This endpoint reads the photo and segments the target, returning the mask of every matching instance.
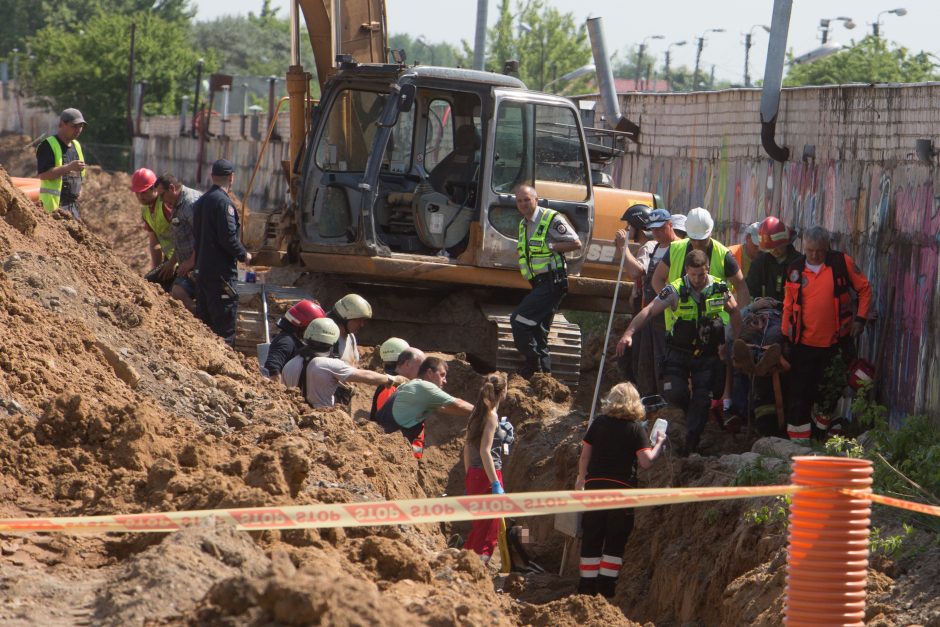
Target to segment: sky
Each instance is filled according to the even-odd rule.
[[[545,0],[546,4],[564,13],[572,13],[581,24],[589,17],[602,17],[608,52],[618,51],[622,57],[648,36],[662,35],[665,39],[648,41],[647,54],[655,55],[661,67],[667,44],[686,40],[686,46],[672,46],[672,65],[694,67],[695,40],[709,29],[725,28],[725,33],[707,33],[702,56],[702,72],[708,72],[714,64],[716,78],[743,83],[745,33],[753,29],[750,70],[753,78],[762,78],[767,47],[767,34],[759,25],[770,25],[774,0],[657,0],[653,2],[629,2],[625,0]],[[787,47],[798,56],[819,46],[819,22],[821,18],[851,17],[857,25],[850,31],[835,22],[828,39],[845,45],[872,32],[871,24],[880,12],[905,7],[907,14],[901,17],[891,14],[881,15],[881,35],[914,51],[923,50],[940,55],[936,26],[940,21],[940,3],[936,0],[793,0]],[[407,33],[415,37],[422,35],[430,42],[448,42],[458,46],[461,40],[473,41],[478,0],[386,0],[389,34]],[[208,20],[224,15],[237,15],[260,11],[262,0],[193,1],[198,6],[197,19]],[[489,0],[488,21],[491,26],[498,16],[499,0]],[[288,16],[288,0],[273,0],[272,5],[280,8],[279,15]]]

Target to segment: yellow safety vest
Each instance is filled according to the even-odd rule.
[[[690,239],[682,239],[671,242],[669,250],[670,264],[667,282],[671,283],[684,275],[684,268],[685,258],[689,251]],[[710,266],[709,274],[720,280],[726,280],[724,264],[724,259],[729,249],[716,240],[711,238],[712,250],[709,262]]]
[[[175,246],[172,234],[172,227],[170,223],[166,218],[162,199],[158,196],[155,202],[153,212],[150,211],[150,207],[145,205],[141,206],[142,217],[145,222],[153,231],[157,238],[165,257],[168,259],[172,256],[175,250]]]
[[[552,221],[559,212],[549,209],[543,209],[541,218],[531,238],[527,234],[526,219],[521,220],[519,225],[517,249],[520,271],[526,280],[530,280],[549,269],[557,269],[565,266],[564,256],[549,249],[545,240]]]
[[[40,184],[39,195],[40,200],[45,210],[50,213],[55,211],[59,208],[62,184],[62,177],[57,178],[41,180]],[[56,136],[52,136],[46,139],[52,150],[54,158],[54,167],[60,167],[63,163],[63,155],[59,141]],[[76,151],[79,160],[84,161],[83,153],[80,144],[77,139],[71,142]],[[86,175],[86,169],[82,168],[80,175],[83,179]]]
[[[728,312],[724,309],[725,301],[725,295],[728,291],[726,283],[712,276],[713,282],[702,291],[702,302],[697,302],[691,295],[691,288],[688,284],[688,277],[681,277],[670,283],[679,295],[679,303],[675,312],[671,307],[667,307],[664,313],[667,333],[673,335],[674,328],[677,322],[690,323],[697,327],[703,317],[707,319],[721,318],[724,323],[728,324],[730,320]]]

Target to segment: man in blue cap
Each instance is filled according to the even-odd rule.
[[[193,230],[196,260],[195,265],[197,276],[197,300],[200,317],[216,333],[231,345],[234,341],[238,298],[234,286],[238,261],[248,263],[251,257],[240,241],[240,224],[238,214],[230,195],[234,177],[234,165],[226,159],[219,159],[213,163],[211,172],[212,186],[193,206]]]

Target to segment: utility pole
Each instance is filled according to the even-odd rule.
[[[700,62],[704,44],[704,36],[700,36],[697,40],[697,49],[692,84],[692,91],[696,90],[698,86],[699,80]]]
[[[714,88],[715,72],[715,66],[714,63],[711,67],[710,73],[709,84],[709,88],[710,90]]]
[[[665,75],[665,79],[667,83],[667,89],[672,92],[672,84],[670,67],[671,55],[671,51],[667,48],[665,55],[665,64],[664,69]]]
[[[635,78],[634,91],[640,91],[639,87],[641,78],[643,63],[643,59],[646,46],[645,42],[639,45],[638,54],[635,63]]]
[[[749,68],[749,52],[752,45],[752,36],[750,32],[745,35],[745,48],[744,71],[744,87],[751,87]]]

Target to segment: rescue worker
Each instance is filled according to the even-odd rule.
[[[200,317],[213,331],[231,345],[234,341],[238,297],[234,287],[238,261],[249,263],[252,257],[241,243],[239,216],[229,195],[234,179],[234,166],[229,160],[219,159],[213,163],[211,171],[212,186],[194,205],[194,237],[196,253],[197,287],[197,301]]]
[[[58,211],[77,220],[81,220],[78,202],[83,180],[86,176],[86,167],[80,142],[76,139],[81,135],[87,123],[79,110],[74,108],[67,108],[60,113],[56,135],[47,138],[38,145],[36,150],[37,168],[37,176],[40,180],[39,198],[46,212],[51,213]]]
[[[358,366],[360,358],[357,339],[355,334],[361,330],[372,316],[372,307],[363,297],[357,294],[347,294],[337,301],[328,315],[337,325],[340,329],[340,336],[335,347],[335,355],[352,366]]]
[[[672,214],[671,219],[673,230],[679,239],[687,238],[686,226],[687,220],[687,216],[680,214]]]
[[[782,307],[784,297],[784,285],[787,273],[787,268],[801,256],[792,243],[792,232],[780,218],[771,216],[764,219],[760,224],[759,230],[761,253],[752,265],[746,277],[749,291],[753,298],[766,297],[775,299]]]
[[[340,334],[338,326],[330,319],[325,317],[313,320],[304,332],[305,354],[297,355],[286,364],[282,373],[282,382],[288,387],[299,387],[306,401],[314,408],[332,407],[335,403],[334,394],[339,386],[346,381],[374,385],[391,385],[397,382],[404,382],[405,378],[398,379],[394,376],[352,367],[342,360],[329,356]]]
[[[554,317],[567,290],[568,280],[564,253],[581,249],[581,242],[576,232],[562,214],[554,210],[538,206],[538,198],[535,188],[529,185],[520,185],[516,190],[515,196],[517,209],[523,218],[519,223],[517,248],[520,270],[524,278],[530,282],[532,289],[511,314],[510,319],[515,347],[523,355],[524,364],[518,373],[526,379],[536,372],[551,373],[551,359],[548,347],[548,336]]]
[[[742,242],[728,247],[740,267],[743,277],[747,278],[750,267],[753,262],[761,254],[759,229],[762,222],[758,221],[750,224],[745,228]]]
[[[712,276],[728,283],[734,288],[737,301],[742,308],[750,302],[750,296],[740,266],[731,252],[722,244],[711,237],[714,226],[713,218],[706,209],[698,207],[691,210],[687,216],[685,226],[688,239],[672,241],[669,251],[655,270],[652,280],[653,288],[658,293],[668,284],[673,282],[683,274],[683,261],[690,250],[702,250],[709,259],[709,265]]]
[[[673,228],[672,217],[666,209],[658,208],[648,214],[646,226],[652,233],[653,239],[641,246],[636,257],[629,253],[629,247],[624,249],[628,255],[625,264],[625,271],[630,268],[632,277],[641,294],[641,300],[635,308],[637,312],[654,300],[657,295],[652,286],[652,278],[657,267],[669,249],[672,242],[679,239]],[[663,314],[654,317],[651,323],[640,330],[634,340],[632,348],[634,380],[641,395],[646,396],[661,393],[661,366],[665,353],[665,320]],[[615,246],[621,247],[626,238],[626,232],[621,230],[616,233]]]
[[[787,386],[787,431],[791,440],[806,443],[812,435],[811,410],[819,395],[819,385],[827,368],[840,352],[847,363],[855,357],[854,338],[863,332],[871,306],[872,291],[868,280],[849,255],[830,249],[831,234],[822,226],[812,226],[803,235],[803,255],[789,265],[785,287],[782,329],[790,344],[789,359],[791,366]],[[825,416],[812,416],[818,435],[825,434],[829,426]],[[852,290],[857,296],[857,311],[852,311]]]
[[[175,268],[168,263],[175,251],[172,234],[171,219],[172,208],[165,206],[156,186],[157,176],[153,171],[147,168],[140,168],[131,175],[130,191],[134,193],[140,205],[143,228],[148,236],[148,250],[151,261],[151,268],[144,277],[148,281],[159,284],[169,293],[172,289]]]
[[[173,250],[165,265],[173,271],[174,277],[170,294],[182,302],[190,312],[195,313],[195,283],[191,274],[195,266],[195,253],[193,237],[193,206],[202,193],[185,186],[172,174],[164,173],[156,179],[154,187],[164,210],[170,212],[169,227]]]
[[[380,356],[383,362],[385,374],[404,377],[408,380],[416,378],[418,370],[426,357],[422,351],[409,346],[405,340],[393,337],[386,340],[380,347]],[[374,394],[369,417],[371,421],[376,422],[378,413],[398,387],[396,385],[378,387]],[[423,457],[424,443],[424,428],[412,441],[412,451],[415,457],[419,459]]]
[[[297,302],[276,322],[276,326],[281,330],[271,341],[266,360],[262,368],[262,374],[276,381],[280,379],[281,372],[285,364],[298,354],[303,345],[303,335],[309,325],[313,320],[325,317],[325,312],[321,306],[314,301],[304,299]]]
[[[726,283],[709,274],[709,260],[703,250],[691,250],[684,260],[684,274],[663,288],[655,300],[634,317],[617,346],[618,355],[632,344],[634,334],[654,316],[664,312],[667,337],[665,358],[663,364],[663,394],[666,399],[686,412],[687,434],[684,450],[687,454],[696,451],[706,424],[712,398],[719,399],[724,389],[725,367],[719,356],[719,347],[725,343],[726,329],[730,324],[732,336],[736,338],[740,327],[740,317],[735,299]],[[691,379],[691,398],[689,391]]]
[[[447,365],[441,358],[430,356],[423,361],[418,371],[416,379],[400,385],[377,414],[377,421],[387,434],[400,430],[409,442],[413,442],[423,432],[426,419],[432,414],[463,418],[469,418],[474,406],[464,400],[452,396],[442,389],[446,383]]]

